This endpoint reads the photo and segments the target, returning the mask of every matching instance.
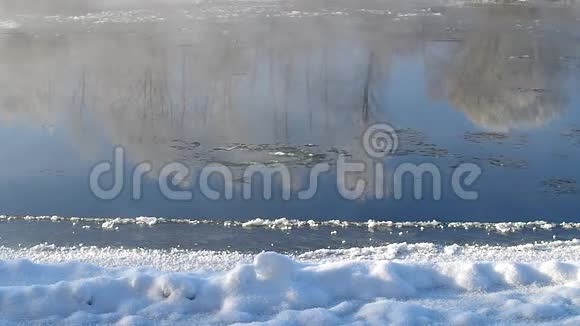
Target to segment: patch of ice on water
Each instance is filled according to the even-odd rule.
[[[17,29],[21,27],[22,26],[21,24],[11,20],[1,21],[0,19],[0,29]]]
[[[152,226],[158,223],[158,218],[154,217],[137,217],[136,220],[136,224],[144,224],[150,226]]]
[[[40,221],[84,223],[99,223],[103,229],[112,229],[120,225],[133,224],[141,224],[151,226],[169,223],[197,225],[202,224],[209,224],[222,225],[226,227],[236,227],[251,228],[260,227],[284,230],[298,228],[339,227],[343,228],[354,227],[364,227],[372,231],[378,229],[422,228],[441,228],[482,229],[492,232],[507,233],[520,231],[524,229],[534,230],[538,229],[551,230],[559,228],[566,229],[580,229],[580,222],[569,222],[553,223],[545,221],[517,222],[441,222],[436,220],[428,221],[382,221],[370,220],[362,222],[339,220],[326,220],[322,221],[289,219],[285,218],[273,219],[266,219],[258,218],[247,221],[226,221],[191,219],[183,219],[152,217],[125,218],[119,217],[114,218],[96,217],[72,217],[50,216],[16,216],[0,215],[0,221],[24,220],[29,221]]]
[[[378,15],[391,15],[392,13],[392,12],[388,10],[370,9],[358,9],[357,11],[361,13],[367,14]]]
[[[115,224],[122,223],[122,219],[121,218],[118,218],[114,219],[108,220],[102,223],[101,227],[104,229],[111,229],[115,228]]]
[[[43,18],[49,21],[61,23],[64,22],[77,22],[91,24],[105,24],[109,23],[126,24],[136,23],[155,22],[160,22],[166,20],[161,14],[154,11],[142,9],[138,9],[136,10],[111,10],[99,12],[89,13],[81,15],[69,16],[62,16],[58,15],[46,16]]]
[[[414,17],[419,17],[438,16],[442,16],[442,13],[440,12],[435,11],[430,8],[424,8],[422,9],[418,9],[410,12],[406,12],[398,13],[397,12],[395,20],[406,19]]]
[[[508,1],[488,0],[447,0],[447,5],[452,6],[459,6],[482,5],[504,5],[508,4],[511,5],[521,3],[526,3],[530,1],[528,0],[520,0]]]
[[[161,219],[154,217],[138,217],[134,219],[128,219],[118,218],[105,220],[100,226],[104,229],[112,229],[116,228],[116,225],[121,224],[130,224],[145,225],[152,226],[158,223]]]

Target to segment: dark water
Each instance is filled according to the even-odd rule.
[[[1,0],[0,29],[0,215],[145,216],[242,220],[257,217],[364,220],[521,221],[579,221],[580,104],[580,8],[575,1],[498,1],[493,3],[437,1],[213,1],[194,5],[177,1],[165,4],[149,0],[117,3],[56,1],[60,6],[29,5]],[[308,185],[308,172],[315,163],[333,163],[341,152],[354,161],[377,163],[362,150],[361,134],[375,122],[387,122],[397,130],[400,145],[397,152],[384,158],[386,180],[393,180],[392,172],[403,163],[434,163],[443,177],[442,199],[436,201],[428,190],[420,201],[413,198],[413,178],[404,179],[404,198],[395,199],[387,181],[386,198],[377,199],[370,190],[354,201],[339,196],[335,170],[320,176],[318,193],[311,200],[299,200],[296,193]],[[238,172],[251,163],[285,162],[292,173],[291,200],[283,200],[281,180],[275,179],[272,199],[242,199],[241,190],[247,180],[236,179],[233,200],[207,200],[194,185],[192,200],[177,201],[164,198],[156,182],[163,166],[178,160],[197,171],[210,162],[220,162]],[[89,174],[95,164],[112,159],[116,145],[125,149],[125,187],[115,200],[100,200],[90,191]],[[462,200],[451,189],[451,174],[460,163],[475,163],[483,172],[471,189],[480,193],[477,200]],[[153,169],[145,178],[141,200],[132,199],[130,173],[141,162],[151,162]],[[257,179],[251,189],[262,190]],[[424,189],[433,185],[427,178]]]

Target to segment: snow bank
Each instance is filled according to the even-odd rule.
[[[350,323],[362,325],[419,325],[436,323],[457,325],[531,323],[577,324],[580,319],[580,242],[576,240],[502,248],[458,246],[439,247],[431,244],[400,244],[383,247],[322,250],[291,257],[272,252],[239,256],[229,252],[219,257],[216,253],[172,250],[164,252],[181,266],[181,271],[168,272],[149,267],[100,267],[89,263],[68,261],[67,250],[48,245],[25,249],[0,248],[1,258],[29,254],[34,261],[53,259],[67,262],[59,264],[40,264],[25,260],[4,260],[0,262],[0,324],[11,324],[33,319],[39,323],[58,323],[79,324],[109,323],[121,325],[147,325],[161,322],[176,325],[264,322],[269,325],[332,325]],[[78,259],[101,255],[115,259],[120,266],[135,249],[121,249],[98,252],[104,248],[68,248],[69,253],[78,254]],[[234,264],[222,263],[223,271],[209,271],[193,266],[185,259],[199,254],[217,262],[233,260]],[[410,258],[404,255],[395,260],[383,259],[414,251],[421,252],[424,259]],[[478,260],[477,257],[491,257],[493,261]],[[518,258],[528,258],[530,262],[518,262]]]

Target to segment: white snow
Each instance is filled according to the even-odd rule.
[[[428,243],[416,244],[402,243],[379,247],[321,250],[290,256],[269,252],[253,255],[234,252],[226,252],[79,247],[61,247],[45,244],[29,248],[0,248],[0,324],[7,325],[33,320],[40,324],[93,324],[152,325],[162,323],[174,325],[246,323],[259,322],[269,325],[329,325],[344,324],[367,325],[414,325],[437,324],[467,325],[482,324],[530,324],[577,325],[580,321],[580,240],[547,242],[509,247],[462,245],[442,246]]]

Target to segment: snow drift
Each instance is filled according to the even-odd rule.
[[[496,261],[438,260],[436,256],[452,257],[463,250],[460,246],[448,246],[429,261],[362,259],[313,260],[307,263],[273,252],[265,252],[254,256],[250,262],[237,264],[227,271],[210,271],[166,272],[151,268],[106,268],[82,262],[67,262],[59,264],[39,264],[26,260],[13,260],[0,262],[0,324],[11,324],[32,320],[42,323],[146,325],[164,322],[170,324],[221,324],[261,322],[271,325],[333,325],[340,324],[379,325],[392,324],[419,325],[440,323],[461,325],[530,323],[576,324],[580,322],[580,263],[577,250],[569,252],[568,261],[543,261],[529,262],[503,261],[500,253]],[[59,252],[54,248],[34,249],[43,252]],[[323,256],[325,252],[312,252],[308,257]],[[521,252],[532,248],[519,247]]]

